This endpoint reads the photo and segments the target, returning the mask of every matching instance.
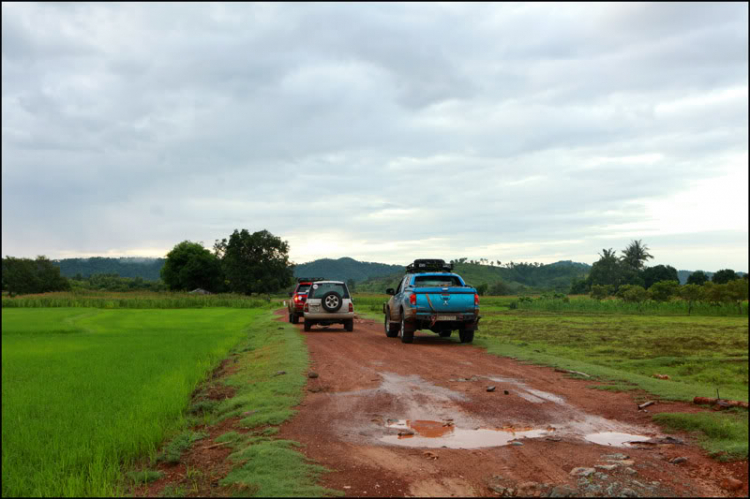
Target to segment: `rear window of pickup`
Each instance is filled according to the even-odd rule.
[[[437,275],[435,276],[416,276],[414,280],[414,287],[462,287],[463,285],[457,276],[448,275],[442,276]]]

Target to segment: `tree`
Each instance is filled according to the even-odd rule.
[[[240,230],[235,230],[228,239],[217,240],[214,246],[216,254],[220,259],[228,288],[234,292],[246,294],[276,292],[290,285],[293,279],[293,267],[290,263],[288,255],[289,247],[288,243],[275,236],[265,229],[251,234],[245,229]]]
[[[586,294],[589,290],[589,285],[587,279],[583,278],[579,279],[574,278],[571,282],[570,288],[569,290],[569,294],[574,295],[579,295]]]
[[[727,294],[730,299],[735,302],[738,308],[738,313],[742,316],[742,303],[748,299],[748,281],[743,279],[737,279],[727,283],[725,286],[727,287]]]
[[[660,281],[652,285],[649,289],[649,294],[653,300],[661,302],[666,302],[676,295],[679,287],[679,280],[666,280],[664,281]]]
[[[44,256],[39,256],[34,260],[23,258],[6,257],[2,262],[2,287],[12,295],[19,294],[39,293],[59,291],[66,291],[71,289],[68,279],[60,275],[60,268]]]
[[[355,280],[350,278],[350,279],[347,280],[347,286],[350,292],[353,293],[356,291],[356,284]]]
[[[712,282],[719,284],[725,284],[729,282],[741,278],[734,270],[730,269],[723,269],[713,274],[712,278]]]
[[[477,292],[480,296],[484,296],[485,295],[487,291],[489,286],[487,283],[485,283],[478,285],[476,288]]]
[[[626,285],[621,286],[616,294],[626,302],[631,303],[642,303],[648,299],[648,293],[643,286],[626,284]]]
[[[705,272],[701,270],[696,271],[691,273],[687,280],[687,284],[694,284],[700,286],[709,281],[709,277]]]
[[[696,284],[687,284],[679,288],[679,294],[682,299],[688,302],[688,315],[690,315],[694,303],[700,301],[704,298],[705,294],[705,290],[703,286]]]
[[[649,248],[639,240],[633,240],[623,251],[622,262],[628,267],[634,270],[639,270],[643,269],[646,261],[654,257],[648,253]]]
[[[709,281],[703,285],[704,291],[704,297],[707,302],[714,304],[719,304],[731,301],[731,299],[728,294],[726,285],[722,284],[718,284]]]
[[[200,244],[185,240],[178,244],[167,254],[165,263],[161,270],[161,277],[170,290],[192,290],[199,288],[214,292],[220,291],[222,286],[222,272],[219,260],[214,254]]]
[[[662,281],[677,281],[679,284],[679,279],[677,271],[673,266],[658,265],[657,266],[645,268],[643,271],[643,277],[646,289],[650,289],[652,285]]]
[[[643,284],[643,280],[639,271],[629,268],[616,256],[616,252],[611,249],[603,249],[599,260],[593,264],[588,277],[589,284],[593,287],[593,285],[609,285],[613,286],[614,290],[618,290],[621,285],[628,284]]]
[[[598,300],[602,300],[608,297],[612,292],[613,287],[610,285],[592,285],[591,288],[591,295],[590,293],[591,298]]]

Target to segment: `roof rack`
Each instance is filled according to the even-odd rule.
[[[453,269],[453,263],[445,263],[444,260],[438,259],[418,259],[406,267],[406,273],[421,272],[451,272]]]
[[[309,282],[322,281],[327,279],[323,277],[299,277],[295,279],[298,281],[296,282],[301,282],[306,281],[304,282]]]

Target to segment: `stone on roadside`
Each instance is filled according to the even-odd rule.
[[[488,386],[486,389],[487,392],[494,392],[496,388],[495,386]]]
[[[515,442],[511,442],[511,445],[516,446],[521,446],[525,445],[523,443],[518,441],[513,441]]]
[[[732,491],[740,490],[744,484],[740,481],[732,477],[727,477],[722,480],[721,486],[725,489]]]
[[[632,489],[628,488],[624,488],[619,492],[619,496],[624,497],[638,497],[638,496],[637,492]]]
[[[504,390],[504,394],[507,395],[511,394],[510,393],[508,390]]]
[[[274,375],[274,376],[285,375],[286,373],[286,371],[282,371],[284,370],[281,371],[277,371]]]
[[[632,468],[628,467],[623,470],[623,473],[627,474],[632,476],[637,474],[637,471]]]
[[[684,463],[688,461],[688,457],[684,457],[680,456],[682,457],[676,457],[670,460],[670,464],[671,463],[676,465]]]
[[[595,465],[595,468],[600,470],[607,471],[612,471],[619,467],[619,465],[615,464],[611,464],[609,465]]]
[[[575,476],[587,477],[592,475],[596,472],[594,468],[578,467],[570,471],[570,475]]]
[[[630,456],[620,453],[616,453],[614,454],[605,454],[601,456],[603,458],[607,460],[624,460],[629,459]]]
[[[319,377],[318,373],[314,372],[315,371],[311,371],[309,372],[308,373],[308,377],[311,378],[317,378]]]
[[[595,472],[593,476],[598,479],[604,481],[608,480],[609,479],[609,475],[606,474],[601,472]]]
[[[567,485],[562,485],[553,488],[550,492],[548,497],[553,498],[575,497],[577,494],[576,490]]]

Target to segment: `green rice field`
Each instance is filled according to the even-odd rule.
[[[3,298],[2,326],[2,496],[103,496],[120,494],[121,467],[155,451],[165,438],[183,423],[183,413],[195,388],[243,337],[247,336],[248,327],[268,312],[261,309],[220,308],[173,310],[112,310],[88,308],[6,308]]]

